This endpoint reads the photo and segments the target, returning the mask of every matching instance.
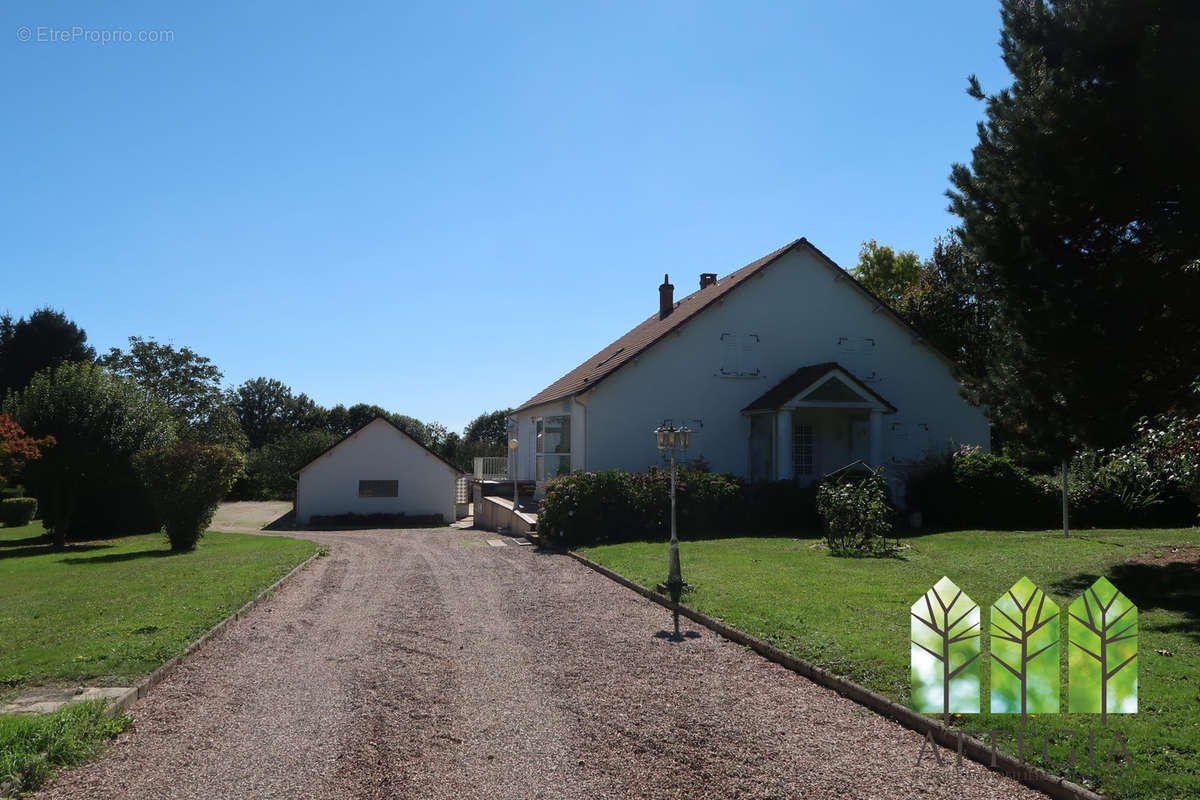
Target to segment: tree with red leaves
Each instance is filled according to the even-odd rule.
[[[52,436],[36,439],[27,435],[25,431],[6,413],[0,413],[0,487],[5,486],[28,462],[36,460],[41,457],[42,449],[53,445],[56,441]]]

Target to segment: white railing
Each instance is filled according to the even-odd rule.
[[[507,457],[474,457],[474,478],[484,480],[505,480],[509,478]]]

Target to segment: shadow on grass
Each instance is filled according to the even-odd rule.
[[[51,540],[48,535],[44,534],[20,539],[4,540],[0,541],[0,549],[19,547],[24,547],[47,543]]]
[[[51,555],[57,555],[101,549],[106,549],[112,546],[108,544],[86,545],[71,545],[67,548],[62,550],[55,549],[51,542],[43,541],[40,545],[30,546],[10,547],[0,550],[0,560],[12,558]],[[31,541],[40,541],[36,538],[31,540],[19,540],[20,542]]]
[[[148,558],[159,558],[184,554],[184,551],[175,551],[167,549],[161,550],[148,550],[77,558],[71,557],[60,559],[62,563],[77,565],[94,565],[118,563]]]
[[[1142,611],[1158,609],[1185,614],[1186,621],[1164,625],[1161,630],[1183,633],[1200,642],[1200,564],[1184,562],[1169,562],[1161,564],[1141,563],[1117,564],[1104,575]],[[1099,576],[1091,573],[1081,573],[1050,585],[1054,592],[1075,598],[1092,585]]]

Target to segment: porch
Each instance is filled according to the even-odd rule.
[[[794,480],[803,485],[856,461],[879,467],[884,463],[883,415],[897,412],[895,407],[836,363],[829,362],[800,368],[741,411],[750,419],[749,452],[749,477],[751,481]]]

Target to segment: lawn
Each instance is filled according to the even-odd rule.
[[[0,785],[12,783],[11,792],[24,792],[36,789],[49,778],[56,768],[79,764],[95,756],[109,740],[132,725],[132,717],[125,715],[113,717],[104,713],[105,703],[99,699],[66,704],[53,714],[33,715],[0,715]]]
[[[683,577],[696,587],[683,602],[904,704],[909,704],[909,607],[942,576],[948,576],[981,607],[985,630],[989,605],[1022,576],[1029,576],[1063,609],[1100,575],[1106,576],[1139,607],[1139,713],[1109,716],[1108,730],[1101,730],[1097,714],[1030,715],[1034,755],[1026,749],[1026,759],[1112,797],[1145,800],[1200,797],[1200,564],[1180,560],[1200,544],[1200,528],[1168,530],[1094,530],[1065,539],[1051,531],[1015,532],[952,531],[907,537],[900,559],[835,558],[814,538],[741,538],[681,543]],[[578,552],[647,586],[665,578],[667,556],[665,543],[629,543],[583,548]],[[1041,741],[1046,731],[1075,729],[1075,767],[1046,765],[1041,756]],[[982,714],[957,716],[953,723],[971,732],[1020,728],[1019,716]],[[1114,729],[1124,733],[1135,767],[1105,767]],[[1061,708],[1066,709],[1067,625],[1063,624],[1061,645],[1063,688]],[[1049,750],[1053,760],[1066,762],[1066,738],[1055,738]],[[1095,767],[1088,765],[1088,733],[1096,730]],[[1015,754],[1016,734],[997,738],[998,745]],[[982,671],[985,710],[989,690],[988,669]]]
[[[22,687],[40,685],[89,685],[130,686],[185,649],[192,641],[317,550],[317,546],[309,541],[242,534],[207,532],[194,552],[173,554],[160,534],[74,544],[65,551],[52,551],[39,538],[43,532],[40,522],[26,527],[0,529],[0,699],[17,694]]]

